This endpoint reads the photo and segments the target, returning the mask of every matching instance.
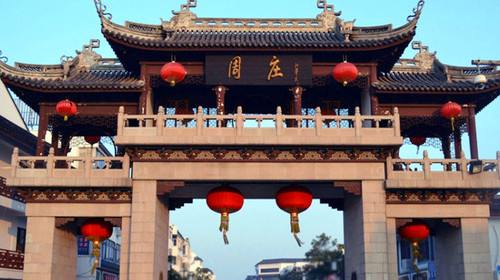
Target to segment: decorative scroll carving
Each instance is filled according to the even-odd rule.
[[[58,188],[57,189],[51,188],[22,188],[20,191],[25,198],[27,203],[130,203],[132,198],[132,190],[129,188],[114,188],[110,189],[108,188],[70,188],[66,189]]]
[[[95,5],[97,12],[100,17],[105,17],[109,20],[113,19],[112,18],[112,14],[108,12],[106,12],[107,8],[107,6],[102,4],[102,1],[100,0],[94,0]]]
[[[18,270],[22,271],[24,267],[24,254],[20,252],[1,249],[0,250],[0,268],[10,269],[14,270]]]
[[[412,220],[414,219],[404,219],[398,218],[400,219],[396,219],[396,228],[398,229],[414,221]]]
[[[333,162],[360,161],[385,161],[387,157],[394,152],[390,149],[336,149],[328,148],[314,149],[294,148],[289,148],[207,148],[191,149],[173,148],[169,149],[163,148],[150,149],[136,148],[127,148],[126,152],[135,161],[149,162],[153,161],[174,162],[198,161],[207,162],[234,162],[243,161],[264,162],[268,161],[273,162],[301,161],[308,162],[320,162],[329,161]]]
[[[492,190],[452,190],[454,189],[446,190],[422,190],[400,189],[395,190],[386,190],[386,203],[389,204],[489,204],[493,201],[496,191]]]
[[[417,2],[417,7],[412,10],[413,14],[408,16],[407,19],[408,22],[410,22],[414,20],[418,20],[418,19],[420,16],[422,11],[425,4],[425,1],[423,0],[419,0],[418,4]]]
[[[320,203],[322,204],[326,204],[332,208],[333,209],[335,209],[339,211],[343,211],[344,209],[344,200],[340,198],[338,199],[320,199]]]
[[[1,50],[0,51],[0,61],[4,62],[2,63],[7,63],[8,62],[8,58],[6,56],[2,56],[2,54],[3,54]]]

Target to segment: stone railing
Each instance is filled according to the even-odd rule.
[[[6,180],[4,177],[0,177],[0,195],[4,196],[16,201],[24,203],[25,201],[24,199],[18,192],[11,188],[6,186]]]
[[[16,147],[12,156],[11,167],[11,178],[8,179],[8,185],[12,187],[60,187],[75,186],[98,187],[122,187],[131,185],[130,172],[130,161],[128,156],[120,157],[93,157],[89,154],[83,157],[75,157],[55,156],[52,147],[48,156],[39,157],[29,156],[19,156],[19,151]]]
[[[320,109],[316,109],[315,115],[283,115],[279,106],[275,115],[250,115],[244,114],[239,106],[236,114],[224,115],[205,115],[201,107],[193,115],[164,115],[164,109],[160,106],[158,115],[126,115],[121,107],[119,112],[116,143],[120,145],[180,145],[185,144],[214,145],[218,144],[225,145],[344,145],[348,146],[365,145],[395,146],[403,143],[400,131],[399,116],[397,108],[394,109],[395,115],[366,116],[360,114],[359,108],[356,108],[354,116],[322,115]]]
[[[17,270],[23,270],[24,264],[24,254],[20,252],[1,249],[0,250],[0,268],[3,268]]]
[[[425,150],[423,159],[394,159],[390,157],[387,160],[387,175],[386,188],[432,188],[436,189],[455,188],[500,188],[500,152],[497,152],[497,160],[474,160],[466,159],[463,152],[460,159],[430,159],[427,152]]]

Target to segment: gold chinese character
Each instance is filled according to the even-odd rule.
[[[273,56],[273,57],[269,65],[270,66],[270,70],[267,78],[269,81],[274,78],[284,77],[282,76],[284,76],[279,65],[280,61],[276,56]]]
[[[233,78],[237,80],[239,80],[241,76],[241,64],[242,60],[240,56],[236,56],[230,61],[229,66],[228,74],[228,78]]]

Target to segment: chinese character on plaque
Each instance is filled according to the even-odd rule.
[[[241,78],[241,66],[242,60],[240,56],[235,56],[229,63],[228,78],[238,80]]]
[[[276,78],[280,78],[284,76],[281,69],[279,65],[280,61],[276,56],[273,56],[273,57],[270,63],[269,62],[270,69],[269,71],[267,80],[269,81],[272,79]]]

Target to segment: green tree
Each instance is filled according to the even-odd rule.
[[[305,255],[310,264],[302,271],[295,269],[285,274],[280,276],[280,280],[302,280],[304,273],[307,280],[322,280],[334,273],[335,273],[343,278],[344,244],[338,244],[337,240],[323,233],[311,241],[311,248]],[[337,261],[337,271],[332,271],[332,263]]]
[[[194,280],[211,280],[212,278],[213,273],[210,269],[206,268],[197,268],[197,269],[194,276]]]
[[[342,277],[343,273],[344,245],[338,244],[337,239],[333,239],[329,236],[323,233],[311,241],[311,249],[306,254],[306,258],[311,264],[306,269],[306,276],[308,280],[321,280],[334,273],[336,273]],[[337,262],[337,271],[332,271],[332,262]]]
[[[294,269],[286,273],[287,274],[280,275],[280,280],[303,280],[303,272],[299,270],[294,268]]]
[[[168,272],[168,279],[171,280],[187,280],[181,276],[178,272],[172,269],[171,268]]]

